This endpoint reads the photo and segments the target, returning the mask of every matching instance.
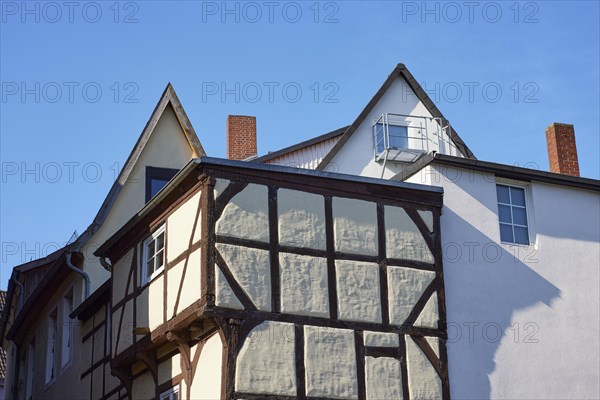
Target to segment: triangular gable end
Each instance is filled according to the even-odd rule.
[[[444,121],[448,121],[437,107],[414,77],[403,64],[398,64],[374,96],[352,124],[346,130],[340,139],[332,149],[317,166],[317,170],[325,170],[329,164],[358,128],[364,121],[392,85],[397,78],[401,78],[405,80],[408,85],[416,95],[418,99],[426,108],[433,117],[440,118]],[[448,133],[452,142],[463,155],[464,157],[472,159],[477,159],[454,129],[451,126]]]
[[[71,247],[75,250],[82,249],[84,254],[92,254],[96,247],[107,239],[119,229],[144,206],[146,187],[146,167],[164,168],[178,171],[192,159],[206,156],[205,152],[170,82],[158,102],[120,173],[100,208],[93,222]],[[84,269],[92,278],[92,292],[104,282],[109,276],[96,258],[92,257],[85,260]]]
[[[97,224],[101,225],[105,219],[121,189],[129,179],[143,151],[165,110],[170,106],[174,113],[189,144],[193,150],[195,158],[207,155],[206,154],[187,115],[184,110],[172,85],[169,82],[160,99],[152,113],[118,177],[109,192],[94,220],[93,224]]]

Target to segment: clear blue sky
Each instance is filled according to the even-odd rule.
[[[228,113],[258,116],[259,153],[277,149],[351,123],[399,61],[406,64],[479,159],[548,170],[544,130],[552,122],[574,123],[582,176],[599,179],[599,91],[599,5],[598,1],[482,2],[358,2],[263,2],[237,3],[178,1],[102,2],[1,2],[0,77],[2,91],[0,120],[2,175],[0,219],[2,252],[0,286],[5,289],[12,266],[46,254],[64,243],[75,229],[82,232],[91,221],[168,82],[172,82],[209,156],[225,156],[225,120]]]

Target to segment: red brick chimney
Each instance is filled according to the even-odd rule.
[[[227,158],[234,160],[243,160],[257,155],[256,121],[256,117],[250,116],[229,115],[227,118]]]
[[[546,137],[548,152],[549,163],[551,172],[575,176],[580,176],[578,163],[578,159],[575,139],[574,126],[569,124],[558,123],[554,123],[546,128]]]

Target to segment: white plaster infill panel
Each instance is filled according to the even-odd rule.
[[[385,206],[386,250],[388,258],[394,258],[412,260],[430,263],[434,262],[433,256],[421,233],[403,208],[391,206]],[[427,216],[424,220],[426,225],[433,222]]]
[[[167,224],[168,228],[166,232],[167,238],[167,261],[170,262],[185,251],[194,244],[200,240],[201,232],[201,223],[200,204],[201,192],[198,192],[191,198],[178,208],[168,217]]]
[[[220,307],[228,308],[233,309],[241,310],[245,309],[231,288],[225,277],[218,266],[215,264],[215,276],[216,280],[215,285],[215,304]]]
[[[431,271],[425,271],[401,267],[392,266],[388,266],[388,291],[389,301],[390,323],[396,325],[402,325],[427,287],[435,277],[435,272]]]
[[[418,327],[437,328],[439,318],[438,309],[438,301],[437,294],[433,293],[425,305],[418,317],[415,321],[413,325]]]
[[[392,333],[376,332],[368,331],[364,331],[363,335],[364,341],[365,346],[370,347],[399,347],[399,339],[398,334]]]
[[[219,252],[230,269],[232,274],[240,286],[252,301],[259,311],[271,311],[271,289],[270,266],[269,251],[239,246],[217,243],[216,248]]]
[[[280,253],[281,307],[282,312],[286,313],[311,316],[325,317],[329,317],[328,283],[327,278],[327,260],[324,258],[313,257],[286,253]]]
[[[365,359],[366,400],[380,400],[403,399],[403,394],[402,379],[400,361],[396,359],[384,357],[376,358],[368,356]]]
[[[216,180],[215,178],[214,193],[214,199],[218,199],[218,197],[226,188],[229,185],[230,181],[225,179],[217,178]]]
[[[199,360],[197,369],[195,373],[191,389],[190,399],[199,400],[212,400],[221,398],[222,365],[223,361],[223,344],[219,334],[213,334],[206,342],[203,348],[200,350],[198,345],[191,349],[194,355],[197,351],[201,351]]]
[[[279,239],[281,245],[325,250],[326,246],[325,231],[325,221],[324,200],[323,196],[294,190],[283,189],[279,189],[277,194],[278,200],[279,228]]]
[[[296,396],[295,341],[294,324],[266,321],[253,329],[247,336],[237,357],[236,376],[235,386],[237,391],[251,393]]]
[[[268,189],[265,185],[249,184],[243,190],[232,198],[225,208],[215,227],[216,234],[260,241],[269,243],[268,205]]]
[[[337,398],[337,399],[358,399],[357,373],[354,337],[354,331],[351,330],[305,326],[304,328],[305,348],[306,396]]]
[[[407,366],[410,398],[416,400],[442,399],[442,385],[439,376],[430,362],[420,349],[410,337],[406,335]]]
[[[344,320],[382,323],[382,318],[381,312],[379,268],[378,264],[344,260],[336,260],[337,291],[339,318]]]
[[[360,200],[334,197],[332,201],[335,243],[335,250],[347,253],[367,255],[378,255],[377,217],[376,204]]]

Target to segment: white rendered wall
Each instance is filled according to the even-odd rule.
[[[599,345],[600,303],[599,283],[600,225],[600,195],[588,191],[533,182],[529,186],[529,218],[535,220],[532,234],[535,244],[530,246],[500,244],[494,176],[436,165],[409,179],[415,183],[427,183],[444,187],[444,210],[441,218],[448,326],[448,352],[450,385],[452,398],[469,399],[493,398],[504,399],[562,399],[567,398],[600,399]]]
[[[382,176],[383,164],[375,162],[373,148],[373,126],[378,118],[385,113],[389,113],[419,116],[432,117],[427,109],[419,100],[403,78],[397,78],[364,120],[351,137],[334,157],[325,169],[329,171],[380,178]],[[434,122],[428,122],[428,135],[429,151],[439,151],[438,137],[433,134],[436,130]],[[400,172],[402,164],[387,162],[383,177],[388,179]],[[455,148],[449,153],[452,155],[461,156]],[[409,135],[416,135],[415,130],[409,128]]]

